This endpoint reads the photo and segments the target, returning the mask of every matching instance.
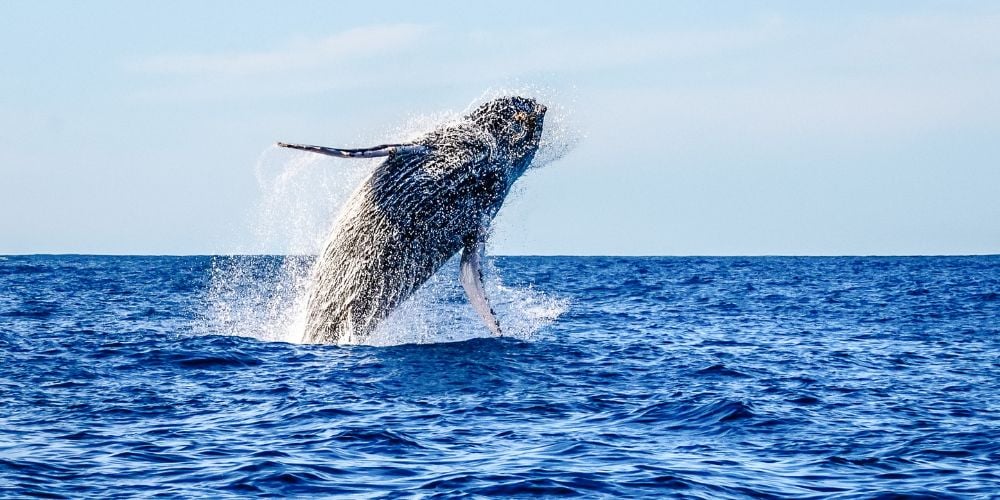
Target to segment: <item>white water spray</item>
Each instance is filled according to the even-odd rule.
[[[285,256],[238,256],[217,258],[213,265],[209,301],[210,331],[274,341],[300,342],[304,328],[306,299],[313,264],[347,199],[381,160],[342,160],[301,152],[293,152],[275,147],[266,150],[258,162],[256,173],[262,197],[253,226],[256,252]],[[466,301],[458,277],[457,258],[453,258],[414,294],[389,315],[364,344],[387,345],[458,341],[491,335]],[[505,287],[495,265],[487,265],[487,290],[508,336],[530,340],[537,331],[554,320],[567,309],[567,302],[530,288]],[[509,89],[487,91],[464,110],[411,117],[403,126],[375,136],[371,144],[405,142],[450,122],[459,120],[469,109],[500,95],[540,93]],[[580,137],[566,126],[566,108],[551,104],[552,100],[542,96],[549,109],[541,143],[531,168],[538,168],[564,156]]]

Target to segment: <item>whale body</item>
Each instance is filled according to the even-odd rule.
[[[532,99],[512,96],[486,102],[458,121],[428,133],[412,143],[383,145],[362,149],[345,149],[282,143],[278,145],[343,158],[386,157],[350,197],[313,268],[308,294],[303,342],[312,343],[350,343],[363,341],[391,311],[419,288],[450,258],[461,250],[460,280],[473,307],[495,336],[504,333],[485,293],[482,272],[485,242],[492,221],[514,183],[530,165],[539,145],[546,108]]]

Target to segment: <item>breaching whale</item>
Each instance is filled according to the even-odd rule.
[[[502,329],[485,293],[482,271],[485,242],[492,221],[514,183],[530,165],[538,148],[546,108],[532,99],[512,96],[495,99],[483,104],[457,122],[435,130],[410,143],[381,145],[363,149],[346,149],[282,143],[278,146],[345,158],[386,157],[347,201],[313,268],[308,293],[303,341],[310,343],[351,343],[365,340],[383,318],[427,281],[447,260],[461,250],[460,280],[472,306],[494,335],[502,335]]]

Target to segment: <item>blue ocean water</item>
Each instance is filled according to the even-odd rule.
[[[223,257],[9,256],[0,261],[0,496],[88,497],[133,496],[361,495],[366,496],[537,495],[826,498],[907,495],[935,497],[997,497],[1000,491],[1000,256],[885,258],[721,258],[507,257],[494,260],[506,286],[533,290],[566,303],[565,312],[527,339],[494,338],[390,347],[298,345],[229,335],[212,327],[212,271]],[[280,258],[246,259],[250,275],[272,273]]]

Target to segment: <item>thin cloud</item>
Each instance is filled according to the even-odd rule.
[[[652,66],[695,62],[758,50],[770,44],[780,43],[787,35],[783,19],[770,17],[748,25],[724,29],[623,33],[619,32],[587,33],[571,30],[558,31],[527,29],[518,33],[487,31],[440,33],[428,42],[432,52],[449,56],[430,58],[421,62],[421,71],[408,81],[426,85],[458,81],[493,82],[507,78],[538,74],[625,72],[648,69]]]
[[[146,61],[145,70],[196,77],[165,80],[135,92],[139,98],[187,100],[282,98],[361,88],[459,88],[466,91],[521,81],[562,81],[589,88],[613,110],[616,106],[599,97],[624,94],[624,103],[643,95],[638,111],[659,110],[655,116],[690,116],[689,123],[742,125],[752,120],[754,133],[783,137],[805,133],[908,133],[992,115],[1000,104],[989,90],[1000,76],[992,63],[998,56],[997,15],[937,14],[867,17],[831,24],[777,15],[761,17],[747,23],[704,29],[626,32],[614,30],[584,34],[572,28],[546,29],[526,27],[515,33],[486,30],[434,29],[416,25],[368,26],[321,38],[291,43],[279,49],[234,54],[157,57]],[[250,72],[259,78],[239,78]]]
[[[322,38],[297,40],[283,47],[265,51],[217,54],[160,55],[151,57],[135,65],[138,70],[152,73],[236,76],[321,68],[368,56],[404,50],[420,40],[429,31],[426,26],[410,24],[395,24],[362,27],[349,30]]]

